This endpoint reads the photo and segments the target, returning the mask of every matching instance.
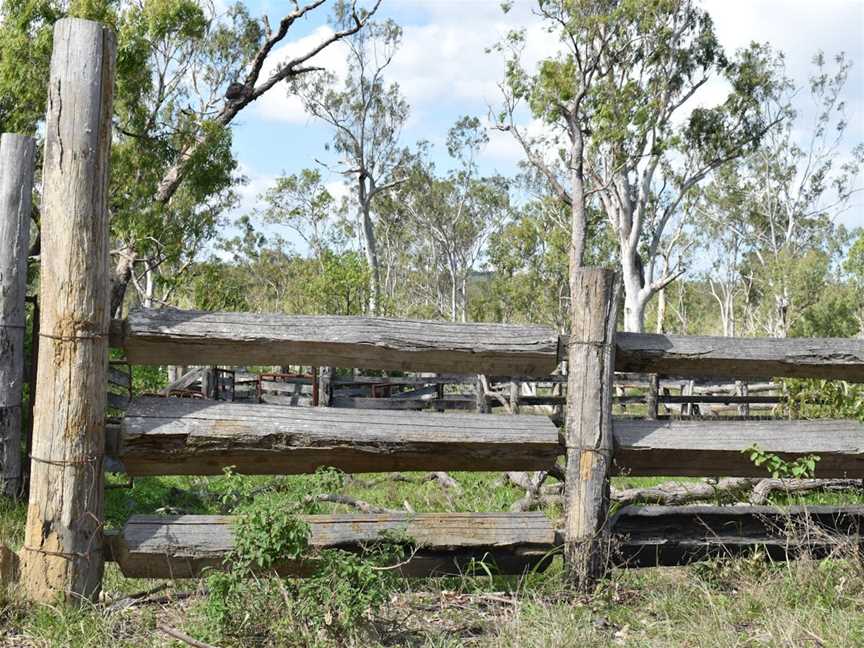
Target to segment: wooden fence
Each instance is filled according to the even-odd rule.
[[[231,519],[220,516],[133,517],[117,534],[104,534],[102,504],[105,452],[131,475],[218,474],[230,465],[243,474],[310,473],[325,465],[351,472],[406,470],[549,470],[563,455],[566,474],[563,529],[538,513],[445,513],[389,516],[339,515],[309,517],[313,546],[357,547],[398,529],[419,551],[401,570],[408,575],[455,573],[481,561],[505,574],[545,565],[554,549],[563,546],[567,565],[578,584],[588,587],[610,564],[646,565],[680,563],[713,554],[762,546],[779,558],[807,550],[830,550],[835,537],[789,544],[785,530],[804,520],[859,543],[862,507],[779,511],[769,507],[628,507],[609,515],[609,480],[612,475],[762,475],[740,450],[755,444],[788,460],[818,454],[818,476],[864,477],[864,425],[849,421],[788,421],[754,422],[629,420],[612,418],[614,371],[753,379],[788,376],[864,380],[864,341],[825,339],[764,340],[615,333],[619,287],[612,271],[587,269],[576,274],[572,336],[562,339],[547,327],[414,321],[379,318],[218,313],[164,309],[136,311],[123,321],[108,322],[106,181],[114,39],[96,23],[68,18],[57,23],[46,144],[43,222],[42,315],[30,501],[22,558],[25,588],[33,599],[95,597],[100,589],[103,559],[115,559],[126,576],[194,577],[205,567],[221,568],[232,543]],[[104,426],[109,341],[132,365],[307,365],[513,376],[545,376],[568,360],[567,424],[562,432],[546,417],[286,407],[189,399],[137,397],[117,422]],[[309,565],[284,563],[283,572],[302,576]],[[78,113],[59,110],[76,104]]]

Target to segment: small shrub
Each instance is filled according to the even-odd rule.
[[[795,478],[812,478],[815,473],[817,463],[821,458],[816,455],[807,455],[790,462],[775,454],[764,451],[756,443],[741,452],[748,454],[751,461],[757,466],[764,466],[774,479]]]

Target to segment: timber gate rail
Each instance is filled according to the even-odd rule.
[[[710,555],[760,547],[780,559],[804,550],[831,550],[833,536],[791,545],[785,532],[789,519],[804,517],[859,544],[864,507],[789,509],[766,507],[626,507],[609,515],[610,476],[763,476],[742,450],[754,444],[787,460],[818,454],[818,477],[864,478],[864,425],[850,421],[612,420],[614,371],[746,379],[793,376],[864,381],[864,341],[848,339],[742,339],[616,333],[619,286],[612,271],[587,269],[574,274],[572,335],[562,338],[548,327],[415,321],[378,318],[139,310],[109,325],[108,230],[105,203],[111,100],[113,65],[113,37],[97,23],[65,18],[55,28],[55,51],[82,53],[54,56],[46,137],[43,208],[41,335],[29,512],[21,573],[31,597],[45,600],[60,592],[93,597],[101,585],[102,559],[115,560],[126,577],[197,578],[205,568],[220,568],[232,542],[231,518],[209,516],[133,517],[118,534],[103,534],[102,507],[104,455],[120,462],[129,475],[220,475],[230,465],[240,474],[301,474],[329,465],[346,472],[547,470],[563,456],[566,479],[563,528],[558,529],[541,513],[453,513],[309,516],[312,547],[352,547],[375,540],[396,528],[418,545],[415,555],[400,570],[407,575],[457,574],[475,559],[494,565],[499,572],[513,574],[545,564],[558,546],[578,582],[589,584],[609,565],[678,564]],[[166,398],[133,398],[118,425],[104,426],[109,339],[131,365],[311,365],[543,378],[568,361],[567,423],[561,431],[547,417],[290,407]],[[282,573],[303,575],[303,563],[282,563]],[[85,56],[93,66],[77,64]],[[76,104],[77,112],[59,110]]]

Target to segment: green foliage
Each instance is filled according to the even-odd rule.
[[[792,461],[788,461],[773,453],[766,452],[755,444],[741,451],[748,455],[750,459],[757,467],[764,466],[774,479],[787,478],[811,478],[815,475],[816,465],[821,458],[815,455],[808,455]]]
[[[309,525],[283,510],[256,507],[240,516],[234,532],[234,553],[231,559],[233,569],[242,570],[247,567],[262,570],[270,570],[280,560],[299,560],[308,549]]]
[[[864,385],[840,380],[805,379],[783,379],[783,385],[789,399],[789,415],[795,418],[813,419],[820,418],[837,418],[852,419],[864,422]]]
[[[211,573],[207,578],[209,594],[203,613],[216,636],[239,637],[265,632],[280,641],[299,632],[298,645],[316,644],[324,637],[346,637],[357,633],[369,616],[388,599],[396,577],[384,566],[402,558],[407,539],[385,537],[357,554],[339,549],[314,550],[309,546],[310,526],[296,515],[295,511],[318,512],[320,505],[316,500],[306,501],[305,495],[318,492],[337,491],[344,485],[344,474],[325,467],[311,476],[289,482],[283,479],[271,480],[271,488],[256,486],[228,470],[219,487],[222,503],[240,507],[234,530],[234,548],[226,560],[229,571]],[[290,561],[310,571],[306,579],[282,579],[274,574],[278,565]],[[248,604],[253,598],[261,605],[282,607],[276,619],[265,616],[250,618]]]
[[[358,554],[338,549],[321,551],[316,560],[316,571],[314,577],[302,580],[296,584],[297,614],[303,620],[310,635],[315,636],[323,630],[329,635],[338,637],[349,635],[365,622],[385,603],[396,584],[394,573],[381,565],[386,562],[397,560],[402,556],[401,547],[384,545]]]

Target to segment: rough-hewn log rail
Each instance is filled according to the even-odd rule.
[[[327,464],[352,473],[406,470],[531,470],[547,468],[563,450],[556,430],[549,418],[534,416],[494,416],[471,414],[301,408],[182,399],[142,398],[133,401],[120,427],[109,427],[109,453],[119,458],[130,475],[221,474],[224,467],[235,465],[238,472],[252,474],[291,474],[311,472]],[[614,471],[634,476],[768,476],[763,467],[756,467],[742,450],[756,444],[763,450],[790,460],[809,455],[820,456],[815,475],[820,478],[864,478],[864,425],[850,421],[724,421],[720,420],[660,421],[614,419]]]
[[[290,560],[279,564],[277,570],[284,575],[306,576],[315,568],[315,551],[328,548],[358,550],[364,545],[387,538],[400,538],[417,551],[398,571],[404,576],[426,576],[463,574],[472,562],[483,562],[498,573],[516,574],[548,564],[549,551],[554,545],[555,533],[551,522],[541,513],[516,514],[508,513],[435,513],[427,514],[322,515],[304,517],[310,527],[311,558],[305,563]],[[115,560],[126,577],[187,578],[200,576],[205,569],[220,569],[233,544],[232,517],[184,515],[175,517],[137,516],[130,519],[121,533],[110,536],[108,559]]]
[[[835,552],[847,554],[864,549],[861,538],[864,531],[864,506],[833,507],[829,506],[788,507],[784,509],[768,506],[648,506],[623,508],[610,520],[616,539],[616,563],[631,567],[685,564],[711,557],[732,556],[758,548],[773,560],[784,560],[806,555],[823,557]]]
[[[774,560],[784,560],[806,554],[820,556],[861,546],[864,523],[864,506],[837,507],[819,506],[779,508],[764,506],[649,506],[622,508],[611,520],[614,562],[631,567],[685,564],[709,557],[734,555],[760,549]],[[542,513],[447,513],[433,514],[323,515],[304,517],[310,525],[312,556],[306,564],[285,561],[277,569],[285,576],[307,576],[314,568],[314,552],[328,547],[356,550],[377,540],[399,538],[417,550],[412,559],[398,569],[404,576],[428,576],[465,573],[472,560],[482,561],[500,573],[523,573],[526,569],[543,568],[561,544],[561,537]],[[232,517],[187,515],[171,517],[137,516],[131,518],[121,532],[107,536],[108,559],[116,562],[125,576],[148,578],[191,578],[201,576],[205,569],[220,569],[233,544]]]
[[[134,400],[122,422],[118,457],[130,475],[221,474],[228,465],[245,474],[290,474],[314,472],[320,466],[332,466],[348,472],[380,472],[410,470],[538,470],[548,467],[559,453],[558,431],[548,418],[535,416],[503,417],[468,414],[448,414],[302,408],[163,398],[143,398]]]
[[[864,340],[847,338],[738,338],[622,333],[616,335],[616,371],[701,376],[733,377],[741,379],[784,377],[810,377],[864,381]],[[566,338],[562,338],[562,345],[566,345]]]
[[[296,364],[350,366],[372,369],[407,370],[537,376],[551,373],[566,353],[568,337],[559,338],[550,327],[458,323],[355,317],[274,315],[239,313],[215,313],[163,309],[135,311],[127,320],[112,322],[111,346],[125,348],[128,360],[135,364]],[[864,381],[864,340],[837,338],[736,338],[620,333],[616,335],[616,371],[688,376],[758,379],[777,377],[816,377]]]
[[[558,339],[553,330],[542,326],[518,326],[495,324],[464,324],[445,322],[356,317],[275,315],[240,313],[216,313],[160,309],[134,311],[126,321],[113,326],[112,345],[125,348],[127,359],[134,364],[185,364],[269,365],[288,364],[328,365],[393,370],[458,371],[466,373],[550,374],[556,367]]]
[[[754,477],[767,476],[764,467],[756,467],[743,450],[756,444],[763,450],[789,460],[815,454],[821,458],[816,465],[816,476],[820,478],[864,478],[864,424],[842,420],[793,421],[718,421],[712,420],[660,421],[615,419],[614,423],[615,463],[618,472],[637,476],[711,476]]]

